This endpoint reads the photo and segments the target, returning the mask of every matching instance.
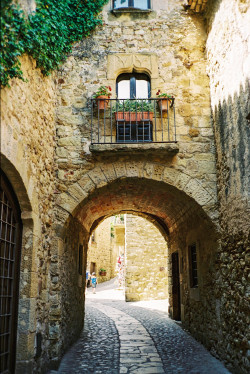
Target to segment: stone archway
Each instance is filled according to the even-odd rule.
[[[7,158],[2,152],[1,157],[1,167],[11,187],[16,198],[16,203],[19,207],[19,217],[22,230],[20,233],[18,252],[18,262],[16,272],[16,289],[19,307],[15,314],[16,334],[12,343],[13,353],[11,359],[11,366],[10,373],[19,372],[24,369],[31,370],[33,359],[35,355],[35,331],[31,327],[36,325],[36,307],[37,287],[38,283],[37,278],[37,272],[35,267],[36,261],[36,249],[39,245],[39,239],[40,226],[39,219],[37,215],[37,211],[34,207],[37,201],[34,192],[33,187],[30,183],[30,179],[26,170],[20,159],[14,160]]]
[[[215,253],[218,246],[217,239],[215,200],[209,190],[204,188],[200,182],[181,172],[158,163],[140,162],[135,163],[131,162],[121,163],[115,162],[111,164],[102,164],[81,177],[78,182],[71,185],[67,191],[58,196],[57,205],[57,220],[55,229],[60,249],[57,254],[60,259],[61,278],[63,293],[61,301],[62,311],[62,320],[58,323],[63,325],[61,335],[63,340],[62,345],[64,350],[76,338],[83,323],[83,319],[76,318],[77,314],[82,316],[84,305],[83,279],[77,272],[73,274],[72,269],[78,269],[78,249],[80,244],[84,247],[85,264],[83,268],[83,275],[85,271],[87,245],[90,234],[97,225],[108,216],[122,212],[129,212],[149,216],[164,231],[168,241],[170,253],[178,252],[180,269],[181,315],[184,323],[191,329],[196,323],[191,316],[195,311],[196,303],[210,298],[210,288],[208,280],[213,269]],[[193,242],[197,243],[199,258],[199,289],[191,289],[189,277],[189,261],[188,248]],[[170,297],[170,315],[174,316],[175,312],[173,302],[173,286],[170,281],[169,291]],[[171,256],[168,268],[171,274],[172,267]],[[200,310],[197,315],[197,324],[200,324],[199,316]],[[71,306],[70,310],[67,305]]]
[[[168,167],[161,163],[144,161],[137,161],[119,162],[116,161],[111,163],[100,163],[93,169],[84,175],[75,183],[70,185],[66,192],[61,193],[58,197],[57,202],[58,206],[62,208],[64,212],[62,222],[63,226],[69,215],[76,216],[76,211],[80,209],[83,201],[88,198],[93,191],[106,186],[111,183],[126,178],[143,179],[150,181],[155,181],[162,182],[168,186],[172,186],[177,191],[181,191],[186,195],[194,200],[215,223],[217,216],[216,206],[217,198],[213,193],[213,189],[208,187],[204,188],[201,181],[173,168]]]

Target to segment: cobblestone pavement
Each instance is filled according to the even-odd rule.
[[[227,374],[230,372],[200,344],[188,334],[177,324],[169,318],[163,308],[163,310],[151,310],[147,308],[155,304],[155,308],[162,305],[162,302],[126,303],[123,299],[122,292],[114,289],[114,282],[107,282],[98,286],[96,294],[92,295],[89,290],[86,299],[86,309],[85,328],[80,338],[64,357],[58,370],[49,373],[74,374],[94,373],[99,374],[152,374],[156,373],[179,374]]]

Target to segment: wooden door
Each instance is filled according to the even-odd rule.
[[[180,297],[180,284],[179,265],[179,257],[178,252],[176,252],[172,254],[172,274],[173,286],[172,290],[173,296],[173,319],[176,320],[181,320],[181,316]]]

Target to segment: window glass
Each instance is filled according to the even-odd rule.
[[[134,6],[135,8],[144,9],[148,9],[148,0],[134,0]]]
[[[122,74],[118,77],[117,82],[117,97],[120,99],[133,99],[135,98],[140,99],[144,99],[150,97],[150,81],[149,77],[145,74],[141,74],[133,73],[131,74]]]
[[[133,8],[144,9],[148,9],[149,7],[149,1],[147,0],[114,0],[114,9],[118,8],[135,7]]]
[[[122,80],[118,83],[117,88],[117,97],[120,99],[129,99],[130,97],[130,80],[128,79],[126,80]]]
[[[148,98],[148,81],[144,80],[136,80],[136,98],[140,98],[143,99]]]
[[[129,3],[128,5],[128,0],[114,0],[114,8],[128,7]]]

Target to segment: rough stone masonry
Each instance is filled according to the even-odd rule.
[[[177,308],[185,327],[215,355],[224,361],[233,373],[247,373],[249,369],[249,347],[246,334],[248,303],[247,294],[249,257],[249,221],[247,169],[249,161],[249,138],[247,117],[249,113],[249,4],[244,0],[211,0],[206,2],[192,1],[190,8],[184,7],[181,0],[152,0],[152,10],[144,12],[113,12],[110,2],[102,12],[104,23],[88,37],[73,46],[73,51],[59,71],[46,79],[36,67],[36,62],[26,56],[21,57],[22,67],[28,83],[13,79],[10,88],[2,89],[1,138],[1,166],[14,189],[22,212],[23,227],[18,320],[17,373],[44,373],[49,368],[57,367],[62,355],[78,336],[83,324],[84,306],[83,287],[89,237],[94,228],[106,217],[123,212],[144,214],[165,233],[168,242],[169,256],[168,272],[169,278],[170,315],[174,315]],[[114,98],[118,74],[134,72],[147,73],[151,81],[151,93],[154,98],[158,89],[175,95],[176,123],[176,144],[166,146],[129,148],[124,152],[114,147],[109,150],[94,150],[90,143],[91,108],[89,100],[100,85],[111,85]],[[192,287],[190,280],[190,250],[194,244],[197,252],[198,287]],[[180,297],[178,306],[174,260],[178,256]],[[79,245],[83,245],[83,266],[79,269]]]

